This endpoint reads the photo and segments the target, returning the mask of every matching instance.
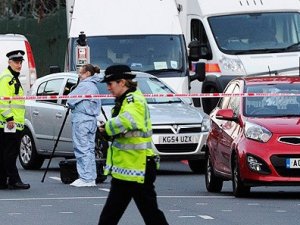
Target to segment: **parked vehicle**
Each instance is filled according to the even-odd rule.
[[[25,36],[20,34],[0,34],[0,72],[2,72],[8,65],[8,58],[6,57],[6,53],[7,53],[14,50],[23,50],[25,53],[24,57],[24,61],[21,69],[19,78],[21,83],[24,90],[24,93],[27,94],[30,89],[30,88],[37,78],[37,77],[34,58],[32,50],[30,44]]]
[[[268,94],[271,96],[249,97],[225,97],[221,98],[217,106],[210,114],[211,121],[211,129],[207,141],[207,168],[205,176],[206,187],[209,192],[221,192],[224,180],[232,180],[233,193],[236,197],[245,196],[250,192],[250,188],[254,186],[277,185],[300,185],[300,132],[299,128],[300,114],[300,76],[262,76],[260,77],[245,77],[236,79],[230,82],[224,92],[225,94],[257,93]],[[274,96],[281,93],[295,94],[293,96]]]
[[[180,21],[186,42],[190,49],[190,59],[194,61],[200,60],[205,63],[206,77],[203,72],[199,79],[202,83],[195,81],[191,84],[192,89],[191,92],[213,93],[217,92],[222,93],[228,82],[237,76],[267,74],[290,73],[294,71],[298,74],[298,68],[300,53],[300,34],[299,30],[300,22],[300,2],[297,0],[258,0],[228,0],[224,1],[216,0],[176,0]],[[203,98],[202,101],[204,111],[209,114],[216,104],[218,100],[217,98]]]
[[[204,147],[208,133],[210,122],[208,115],[189,104],[179,98],[169,98],[148,98],[150,112],[153,129],[153,149],[160,155],[162,159],[185,160],[189,160],[189,165],[194,172],[202,172],[205,167]],[[26,101],[26,113],[25,128],[20,149],[20,161],[22,166],[26,169],[39,169],[43,163],[44,159],[50,156],[66,113],[65,100],[59,99],[51,99],[47,100],[30,100]],[[31,94],[33,96],[66,95],[70,93],[70,88],[76,84],[78,76],[76,73],[56,73],[39,78],[32,87]],[[137,81],[142,92],[146,94],[160,94],[175,93],[169,87],[154,76],[141,72],[137,72]],[[74,157],[72,143],[70,118],[67,119],[55,152],[55,156],[70,157]],[[109,119],[111,109],[114,105],[114,99],[102,99],[103,112],[99,120],[105,121],[107,116]],[[101,94],[109,94],[105,83],[98,83],[98,87]],[[98,147],[107,145],[97,139]],[[104,151],[102,155],[106,155]],[[101,78],[104,75],[100,74]]]
[[[76,50],[78,34],[83,31],[87,37],[86,40],[90,50],[89,54],[90,62],[93,64],[99,65],[102,70],[115,63],[128,65],[132,70],[146,72],[161,78],[178,93],[189,93],[190,90],[189,85],[190,81],[189,72],[189,68],[186,45],[178,16],[178,12],[174,0],[132,0],[128,1],[110,0],[88,0],[84,1],[80,0],[74,0],[72,1],[67,1],[67,9],[72,9],[67,11],[69,41],[66,56],[65,71],[75,71],[79,52]],[[87,7],[89,5],[94,7]]]

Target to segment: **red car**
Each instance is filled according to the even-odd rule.
[[[222,97],[214,110],[210,113],[211,121],[211,129],[207,141],[207,165],[205,177],[206,187],[209,192],[221,192],[224,180],[232,180],[233,194],[237,197],[245,196],[250,192],[250,188],[254,186],[281,185],[300,185],[300,77],[292,76],[261,76],[259,77],[244,77],[233,80],[227,86],[224,93],[267,93],[257,97]],[[291,96],[279,96],[278,93],[289,93],[294,94]]]

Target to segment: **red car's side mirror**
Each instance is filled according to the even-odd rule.
[[[216,118],[222,120],[237,121],[237,117],[234,115],[234,111],[231,109],[219,109],[216,114]]]

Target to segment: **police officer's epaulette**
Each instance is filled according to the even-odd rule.
[[[134,98],[132,94],[130,94],[126,96],[127,102],[128,103],[134,102]]]

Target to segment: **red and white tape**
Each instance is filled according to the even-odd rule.
[[[171,98],[175,97],[182,98],[204,98],[225,97],[253,97],[276,96],[300,96],[300,93],[229,93],[204,93],[182,94],[175,94],[169,93],[167,94],[145,94],[143,95],[147,98]],[[69,99],[113,99],[114,97],[113,95],[109,94],[90,94],[88,95],[58,95],[36,96],[16,96],[12,97],[0,96],[0,100],[8,101],[13,100],[46,100]]]

